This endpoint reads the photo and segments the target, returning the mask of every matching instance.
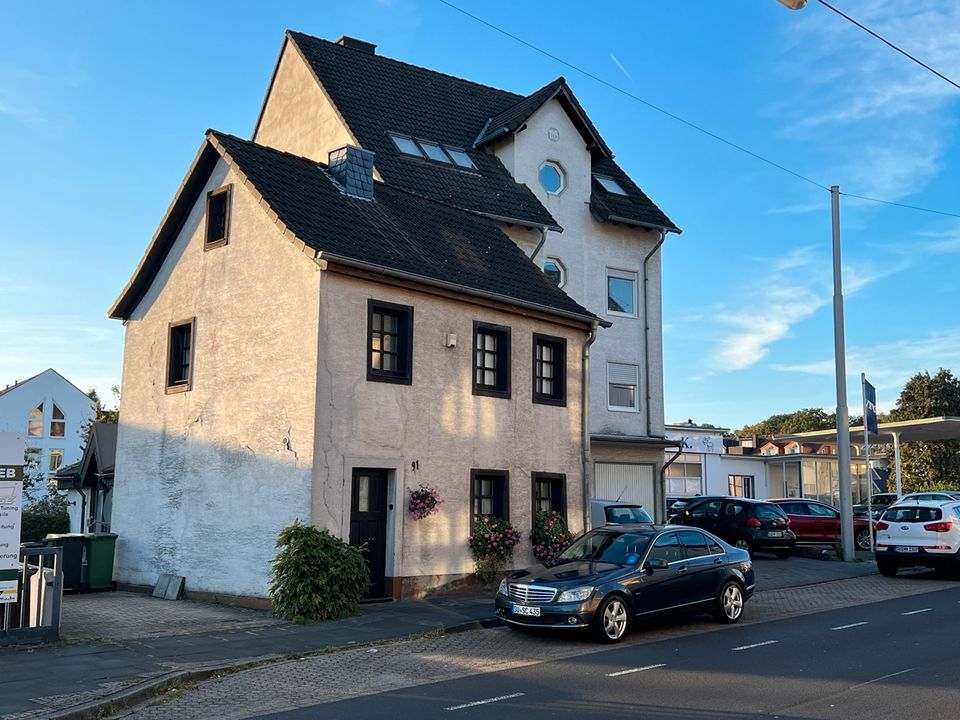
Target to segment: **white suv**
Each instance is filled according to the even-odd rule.
[[[879,571],[886,576],[895,576],[900,567],[919,566],[932,567],[944,572],[952,571],[960,576],[960,500],[946,501],[917,501],[890,506],[875,525],[876,535],[875,556]]]

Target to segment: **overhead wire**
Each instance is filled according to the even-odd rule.
[[[449,0],[437,0],[442,4],[552,60],[602,85],[725,145],[818,188],[830,192],[828,186],[789,168],[680,116],[568,61],[460,7]],[[922,212],[960,218],[960,213],[951,212],[911,205],[845,192],[839,194],[866,201]],[[817,0],[831,9],[836,10],[822,0]],[[949,78],[943,78],[954,84]],[[881,37],[876,37],[890,44]],[[937,71],[927,68],[939,75]]]
[[[942,79],[959,90],[960,90],[960,84],[935,69],[899,47],[893,43],[824,0],[817,0],[820,4],[834,12],[847,20],[909,59]]]

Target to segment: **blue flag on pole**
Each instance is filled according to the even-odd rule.
[[[875,389],[869,382],[864,379],[865,415],[864,419],[867,430],[872,433],[878,433],[878,425],[876,411],[876,393]]]

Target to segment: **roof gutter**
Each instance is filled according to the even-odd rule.
[[[549,230],[563,233],[563,228],[558,225],[548,225],[541,223],[536,223],[529,221],[473,210],[466,211],[495,221],[522,226],[533,229]]]
[[[447,282],[414,273],[399,271],[382,265],[360,261],[321,251],[316,251],[315,260],[322,260],[375,273],[406,280],[462,294],[466,294],[564,318],[588,325],[605,323],[593,316],[579,314],[526,301],[496,293],[467,287],[454,283]]]
[[[682,230],[673,226],[668,227],[640,221],[611,214],[606,219],[610,221],[659,231],[664,234],[668,232],[673,232],[678,234],[682,234]]]
[[[649,306],[650,300],[648,286],[649,282],[648,265],[650,260],[663,244],[668,230],[659,227],[660,238],[656,244],[645,257],[643,261],[643,279],[644,299],[643,308],[644,330],[644,363],[646,406],[645,412],[646,420],[646,436],[652,436],[650,403],[652,395],[650,385],[650,353],[649,349],[650,341]]]

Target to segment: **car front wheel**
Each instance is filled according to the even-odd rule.
[[[736,623],[741,619],[745,600],[742,588],[736,581],[729,581],[722,588],[719,594],[717,606],[713,614],[715,619],[719,622],[730,624]]]
[[[600,640],[607,643],[615,643],[620,641],[627,630],[628,618],[627,608],[624,599],[617,595],[612,595],[603,600],[597,612],[594,622],[594,628],[597,635]]]

